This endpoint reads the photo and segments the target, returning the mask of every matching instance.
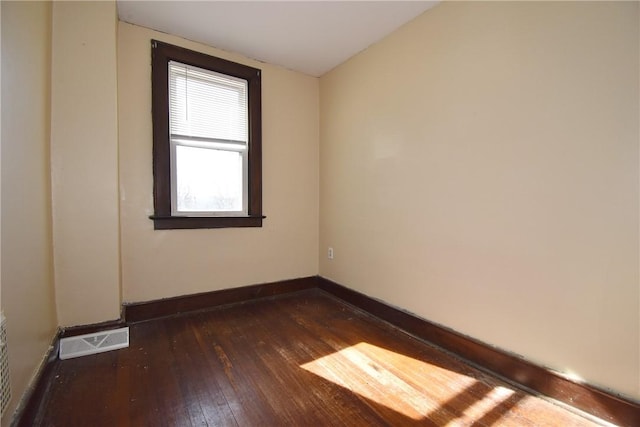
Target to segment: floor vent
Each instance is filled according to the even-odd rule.
[[[118,329],[64,338],[60,339],[60,347],[59,356],[62,360],[124,348],[129,347],[129,328],[125,327]]]
[[[0,416],[4,415],[6,409],[9,403],[11,396],[11,392],[9,372],[6,324],[6,320],[3,314],[0,313],[0,388]]]

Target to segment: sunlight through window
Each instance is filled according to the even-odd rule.
[[[362,342],[302,365],[303,369],[349,390],[364,398],[416,420],[424,420],[427,415],[443,411],[443,403],[457,398],[479,382],[474,378],[458,373],[455,382],[451,381],[451,372],[444,368],[434,365],[370,344]],[[480,419],[498,405],[511,397],[516,392],[504,387],[494,387],[469,405],[463,413],[456,414],[455,419],[449,418],[447,425],[467,425],[474,420]],[[436,392],[430,394],[428,390],[430,384]]]

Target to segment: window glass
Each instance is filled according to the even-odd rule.
[[[196,213],[221,211],[226,212],[243,211],[243,156],[240,152],[177,145],[175,154],[177,175],[176,180],[176,206],[178,212],[189,212]]]

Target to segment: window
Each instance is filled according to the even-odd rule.
[[[155,229],[212,228],[235,227],[262,227],[261,167],[261,70],[168,44],[152,40],[152,103],[153,137],[154,213],[152,217]]]

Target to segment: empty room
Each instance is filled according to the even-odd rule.
[[[1,426],[555,426],[640,425],[640,3],[636,1],[22,1],[1,1],[0,6],[0,292]]]

